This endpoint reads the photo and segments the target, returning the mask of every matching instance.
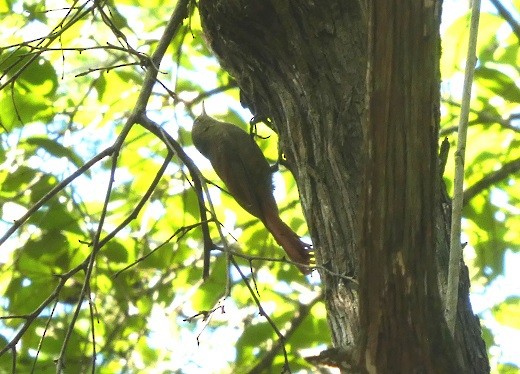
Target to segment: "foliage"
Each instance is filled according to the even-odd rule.
[[[493,363],[502,358],[506,362],[520,353],[514,346],[500,347],[493,339],[493,333],[504,334],[502,326],[518,338],[520,331],[512,332],[509,328],[518,317],[518,298],[508,295],[520,293],[520,288],[507,284],[519,279],[511,270],[505,275],[506,258],[517,262],[520,243],[517,228],[520,224],[518,172],[520,168],[520,125],[520,72],[517,67],[519,63],[520,29],[514,20],[519,16],[518,12],[511,14],[499,6],[491,13],[483,13],[481,17],[477,55],[478,61],[476,68],[466,155],[466,179],[463,229],[468,246],[464,249],[466,263],[470,268],[473,297],[478,303],[477,310],[483,319],[483,330],[493,327],[494,331],[484,331],[484,335]],[[441,62],[441,71],[443,79],[443,96],[441,137],[447,136],[454,149],[458,116],[469,20],[469,14],[458,19],[449,26],[443,36],[443,54]],[[447,184],[451,186],[451,181],[453,161],[449,159],[445,176]],[[498,285],[507,289],[501,292],[496,291]],[[520,2],[515,1],[516,9],[520,9]],[[503,371],[497,365],[493,370]]]
[[[266,360],[275,371],[285,365],[284,349],[292,370],[308,368],[302,349],[324,347],[330,342],[317,274],[304,279],[294,267],[281,260],[282,252],[263,227],[213,184],[208,185],[217,220],[209,222],[210,234],[220,247],[229,242],[238,266],[234,266],[220,250],[213,251],[210,278],[202,282],[203,241],[197,195],[186,159],[177,151],[170,161],[169,143],[139,124],[127,126],[146,83],[144,77],[153,67],[150,57],[158,47],[166,23],[174,9],[172,2],[119,0],[114,2],[0,1],[1,25],[5,35],[0,46],[0,184],[1,234],[0,267],[1,311],[0,348],[9,347],[0,358],[0,371],[10,371],[15,361],[17,372],[56,372],[56,359],[64,362],[67,372],[85,372],[95,364],[99,373],[196,371],[243,372]],[[485,14],[481,25],[502,33],[482,32],[467,161],[467,187],[489,180],[469,196],[465,209],[465,232],[470,244],[466,249],[474,284],[483,289],[504,274],[504,253],[519,250],[518,184],[513,173],[518,170],[518,104],[520,100],[518,69],[518,38],[499,15]],[[139,122],[158,123],[214,183],[220,183],[206,161],[193,149],[189,129],[203,99],[210,114],[245,127],[246,112],[240,108],[236,86],[205,47],[196,7],[168,46],[146,108],[146,117]],[[467,18],[460,18],[446,31],[442,69],[445,85],[452,84],[456,93],[464,56],[459,55]],[[296,184],[284,170],[276,176],[282,218],[302,235],[306,233],[299,205]],[[518,297],[511,296],[488,309],[500,323],[516,328],[514,314],[518,315]],[[453,129],[458,113],[458,97],[446,95],[443,105],[443,132],[453,144]],[[259,143],[272,163],[277,159],[276,137],[267,126],[259,124]],[[501,367],[515,367],[505,361]],[[485,334],[492,341],[492,330]],[[220,240],[219,227],[225,232]],[[448,161],[447,176],[452,172]]]

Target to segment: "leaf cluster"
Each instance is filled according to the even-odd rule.
[[[173,141],[198,163],[210,180],[218,184],[218,180],[192,146],[189,130],[196,105],[205,99],[208,105],[235,106],[235,110],[220,113],[219,118],[246,126],[237,103],[239,94],[232,79],[222,71],[204,44],[196,10],[192,4],[186,9],[190,16],[175,32],[158,67],[153,59],[175,5],[164,1],[71,2],[66,4],[19,1],[1,3],[2,29],[8,36],[0,47],[0,218],[1,268],[0,371],[25,372],[144,372],[155,369],[173,372],[202,364],[204,352],[213,352],[212,368],[240,370],[257,365],[263,356],[268,367],[307,367],[296,351],[329,341],[323,311],[319,320],[308,318],[312,308],[321,308],[319,291],[282,259],[282,251],[257,221],[240,210],[234,201],[213,184],[208,185],[214,208],[208,227],[217,247],[239,241],[228,250],[235,252],[233,265],[222,250],[213,250],[210,278],[202,282],[203,240],[200,221],[199,194],[194,188],[186,156],[171,150],[167,143]],[[146,113],[133,118],[152,70],[158,73],[146,101]],[[261,143],[270,159],[276,159],[275,135]],[[236,330],[236,341],[214,342],[214,336]],[[289,178],[285,201],[295,200],[298,192]],[[298,294],[308,294],[303,310]],[[289,220],[294,214],[294,206],[283,213]],[[301,218],[294,229],[304,230]],[[262,127],[259,132],[270,134],[268,127]],[[214,354],[227,349],[228,356]],[[280,284],[271,272],[283,279]],[[162,131],[171,137],[160,137]]]

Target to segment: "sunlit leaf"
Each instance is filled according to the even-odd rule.
[[[511,296],[493,308],[493,313],[496,320],[503,325],[516,329],[520,329],[520,297],[516,296]]]
[[[514,102],[520,102],[520,89],[516,81],[509,76],[497,70],[483,67],[478,67],[475,72],[475,76],[480,80],[482,85],[497,95],[507,100]]]

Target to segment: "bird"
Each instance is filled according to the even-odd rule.
[[[290,260],[294,262],[300,271],[305,275],[313,272],[310,266],[311,254],[311,246],[304,242],[300,238],[280,217],[276,201],[273,195],[272,170],[270,165],[257,144],[247,132],[233,124],[219,121],[207,115],[203,104],[201,115],[194,120],[191,134],[193,143],[197,150],[209,160],[214,170],[225,185],[229,193],[243,209],[260,220],[273,236],[275,240],[285,251]]]

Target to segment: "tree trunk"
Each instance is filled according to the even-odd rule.
[[[437,152],[439,113],[439,59],[438,12],[433,3],[400,1],[392,4],[388,2],[371,3],[370,7],[369,90],[369,102],[366,128],[368,153],[366,162],[362,214],[363,227],[360,263],[361,296],[360,301],[361,328],[364,333],[360,348],[362,366],[379,373],[389,368],[391,372],[454,373],[463,372],[444,320],[442,302],[439,292],[435,251],[435,204],[439,183],[437,168]]]
[[[442,369],[464,367],[463,372],[488,372],[487,358],[478,323],[469,305],[467,272],[461,295],[456,342],[446,336],[440,298],[443,289],[445,272],[436,270],[435,263],[442,267],[444,262],[434,260],[446,252],[445,221],[438,191],[440,183],[436,164],[439,92],[439,2],[377,1],[369,7],[364,0],[297,1],[283,0],[200,0],[199,6],[206,37],[221,63],[237,81],[245,102],[255,115],[270,118],[280,136],[280,146],[296,179],[322,278],[333,344],[343,359],[342,369],[387,373],[384,364],[398,372],[438,372]]]

